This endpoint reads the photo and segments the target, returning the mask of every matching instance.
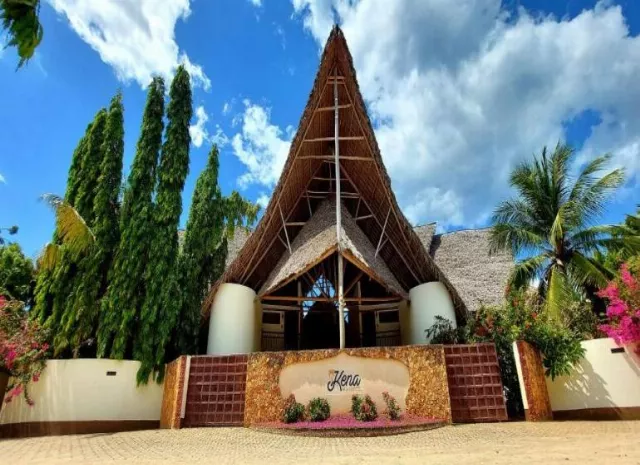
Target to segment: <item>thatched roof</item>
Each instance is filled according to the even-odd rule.
[[[285,232],[292,243],[302,228],[283,226],[284,222],[301,223],[308,221],[319,200],[309,201],[309,191],[331,192],[336,182],[331,183],[332,157],[334,146],[334,88],[338,88],[340,153],[340,174],[345,192],[353,194],[352,199],[342,199],[352,217],[367,217],[358,220],[358,224],[370,243],[377,244],[383,233],[386,240],[378,254],[405,292],[417,285],[432,281],[444,282],[452,296],[459,320],[466,320],[467,312],[464,303],[444,274],[437,267],[397,204],[358,84],[352,58],[341,28],[334,26],[322,55],[319,68],[281,176],[273,192],[271,200],[255,230],[224,274],[219,282],[239,283],[258,290],[269,277],[276,265],[288,251],[283,239]],[[214,285],[202,306],[203,313],[207,315],[217,289]]]
[[[417,226],[414,229],[414,231],[420,240],[426,250],[429,251],[432,240],[436,230],[436,223],[434,222],[423,225]]]
[[[272,291],[283,283],[312,267],[332,252],[338,250],[336,226],[336,218],[335,203],[327,199],[318,207],[311,219],[307,222],[291,245],[291,254],[285,253],[274,268],[258,294],[263,295]],[[340,250],[351,252],[348,258],[357,260],[358,264],[365,269],[367,273],[390,291],[407,299],[406,293],[386,264],[380,257],[375,257],[375,248],[366,236],[360,229],[346,208],[342,205],[342,212],[341,245]]]
[[[234,236],[228,241],[227,246],[227,255],[225,263],[225,269],[228,269],[232,262],[233,262],[251,234],[251,231],[242,227],[237,227],[234,231]]]
[[[489,229],[466,230],[435,235],[430,243],[430,253],[436,263],[456,289],[470,311],[476,311],[481,304],[496,305],[502,303],[507,282],[514,265],[514,261],[510,253],[502,253],[489,255]]]

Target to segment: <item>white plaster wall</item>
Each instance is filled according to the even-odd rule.
[[[258,313],[262,311],[254,304],[256,293],[250,288],[242,285],[230,283],[223,283],[218,289],[211,310],[207,351],[208,355],[219,355],[249,353],[259,350],[260,345],[256,336],[256,328],[260,322],[256,320]]]
[[[590,408],[640,407],[640,365],[635,360],[629,349],[623,353],[612,353],[611,349],[618,347],[612,339],[606,338],[586,341],[581,343],[585,350],[585,356],[573,372],[568,376],[559,377],[554,380],[546,378],[552,411],[571,410]]]
[[[31,422],[148,420],[159,421],[163,394],[163,386],[151,381],[148,385],[136,387],[136,374],[141,362],[100,359],[76,359],[74,360],[49,360],[38,382],[29,384],[30,394],[36,405],[29,407],[22,396],[4,404],[0,412],[0,424]],[[107,371],[116,371],[116,376],[106,376]]]
[[[429,342],[426,337],[425,330],[432,326],[435,322],[435,316],[441,316],[451,321],[456,328],[456,318],[453,303],[449,294],[443,283],[439,282],[431,282],[416,286],[410,290],[410,308],[408,314],[408,325],[407,344],[424,344]]]
[[[514,353],[514,356],[517,373],[523,406],[524,410],[528,410],[529,406],[528,405],[528,400],[526,394],[521,363],[520,360],[519,351],[517,347],[517,343],[513,341],[512,345],[512,349]]]

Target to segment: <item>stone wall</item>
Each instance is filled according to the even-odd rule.
[[[417,346],[381,347],[346,349],[342,350],[334,349],[307,351],[267,352],[250,354],[248,362],[245,409],[245,425],[281,420],[283,401],[279,383],[280,373],[284,368],[292,365],[319,361],[345,354],[354,357],[362,357],[372,359],[388,359],[395,360],[405,365],[409,372],[409,383],[405,401],[407,413],[424,417],[436,418],[451,421],[451,410],[448,389],[444,350],[440,345]],[[380,406],[378,410],[383,411],[385,406]],[[327,380],[332,375],[327,372]]]
[[[525,411],[525,417],[527,421],[547,421],[553,419],[553,415],[547,387],[541,355],[539,351],[530,344],[524,341],[516,341],[514,345],[516,361]]]
[[[165,379],[160,420],[160,427],[168,429],[179,429],[181,426],[181,415],[188,358],[187,356],[181,356],[166,366]]]

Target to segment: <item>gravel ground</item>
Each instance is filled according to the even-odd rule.
[[[377,465],[394,464],[467,464],[471,463],[512,464],[596,463],[601,464],[617,463],[640,464],[640,422],[620,422],[576,422],[484,424],[448,426],[429,431],[392,436],[365,438],[335,438],[291,437],[237,428],[208,428],[173,430],[157,430],[125,433],[82,435],[9,440],[0,440],[0,463],[12,465],[24,463],[43,464],[79,464],[126,463],[139,464],[172,463],[258,464],[263,465],[294,464],[349,464],[373,463]]]

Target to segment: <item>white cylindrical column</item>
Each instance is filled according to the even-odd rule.
[[[207,350],[208,355],[219,355],[249,353],[259,350],[259,343],[256,337],[257,325],[261,324],[261,320],[257,319],[259,312],[254,303],[256,295],[254,290],[242,285],[230,283],[223,283],[218,289],[212,305],[209,326],[209,332]]]
[[[439,282],[432,282],[419,285],[410,290],[410,307],[406,321],[408,322],[407,335],[405,340],[410,344],[423,344],[431,342],[426,337],[425,330],[431,327],[435,322],[435,317],[440,316],[451,321],[454,327],[457,327],[455,312],[453,303],[449,293],[443,283]]]

